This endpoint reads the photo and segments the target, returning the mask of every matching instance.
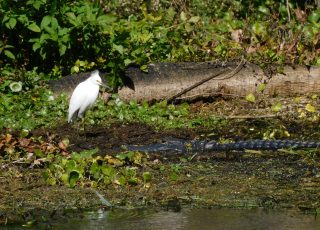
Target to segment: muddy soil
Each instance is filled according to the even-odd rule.
[[[158,153],[148,154],[148,162],[139,170],[148,171],[152,174],[152,180],[148,186],[128,186],[110,185],[106,187],[98,187],[97,190],[110,202],[115,205],[125,207],[133,207],[150,206],[178,210],[184,205],[193,206],[206,206],[251,208],[258,207],[299,209],[305,211],[318,212],[320,205],[320,174],[319,151],[307,152],[281,151],[265,151],[221,153],[203,153],[185,155],[179,154],[162,154]],[[89,188],[76,187],[71,189],[61,185],[48,186],[42,178],[43,168],[31,168],[15,164],[5,168],[0,168],[0,223],[6,223],[10,222],[56,218],[86,209],[96,209],[103,206],[96,194]],[[74,127],[66,125],[62,125],[50,130],[41,129],[33,131],[33,136],[43,136],[44,140],[53,133],[57,141],[67,137],[70,141],[69,151],[80,151],[99,147],[99,155],[114,154],[116,149],[125,144],[143,145],[157,142],[168,137],[175,137],[189,140],[196,139],[208,139],[231,138],[236,140],[241,133],[241,139],[255,138],[269,121],[268,119],[251,119],[232,122],[220,129],[209,128],[160,130],[141,123],[116,123],[108,126],[92,127],[86,127],[85,131],[80,131]],[[284,121],[295,131],[294,137],[308,133],[309,126],[288,121]],[[181,167],[178,177],[173,180],[169,172],[160,168],[169,169],[173,164],[177,164]],[[247,128],[258,130],[252,133]]]

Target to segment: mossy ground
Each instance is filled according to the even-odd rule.
[[[289,208],[306,210],[317,212],[320,206],[320,167],[318,150],[280,150],[278,151],[254,151],[223,153],[200,153],[193,155],[149,153],[144,156],[146,160],[138,167],[138,171],[149,172],[152,176],[151,181],[134,184],[121,185],[114,183],[106,186],[98,185],[97,189],[108,201],[117,206],[132,207],[150,206],[157,207],[175,208],[181,205],[212,207],[216,206],[250,208],[256,207],[277,208]],[[43,140],[54,138],[58,141],[66,137],[71,141],[67,151],[81,151],[98,147],[100,156],[116,154],[114,149],[124,144],[142,145],[156,142],[169,136],[187,139],[207,139],[230,140],[258,138],[274,132],[276,137],[283,138],[286,133],[292,135],[287,138],[302,139],[315,139],[319,137],[318,131],[318,121],[311,121],[307,119],[298,120],[289,116],[282,116],[270,118],[254,118],[254,114],[248,110],[248,102],[239,106],[238,102],[233,103],[238,109],[230,113],[232,102],[221,101],[214,103],[195,103],[190,109],[191,113],[205,116],[220,110],[224,112],[223,116],[247,116],[247,118],[237,119],[232,118],[222,124],[215,127],[208,127],[200,126],[196,128],[160,129],[141,123],[114,123],[106,126],[92,127],[86,127],[85,131],[80,131],[72,126],[60,125],[52,129],[40,129],[32,131],[32,136],[37,137],[42,136]],[[95,193],[88,186],[77,186],[73,189],[63,185],[49,186],[43,178],[44,167],[29,168],[30,164],[8,162],[0,167],[0,223],[55,218],[70,210],[77,212],[84,209],[97,209],[103,205]],[[223,104],[224,110],[216,104]]]

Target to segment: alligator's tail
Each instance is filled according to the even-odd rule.
[[[204,151],[202,152],[209,151],[217,151],[240,150],[248,149],[255,150],[271,150],[291,148],[297,149],[308,148],[316,148],[320,147],[320,142],[314,141],[308,141],[286,140],[247,140],[245,141],[241,141],[229,143],[224,143],[222,144],[214,141],[198,143],[198,145],[195,141],[193,144],[193,148],[194,150],[198,149]]]

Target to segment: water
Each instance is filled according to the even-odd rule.
[[[57,220],[52,220],[46,223],[42,223],[29,229],[76,229],[80,230],[89,229],[107,229],[122,230],[126,229],[145,230],[180,229],[189,230],[200,229],[204,230],[208,229],[219,230],[278,230],[320,230],[320,219],[313,215],[307,215],[291,211],[267,211],[259,209],[248,210],[230,209],[222,209],[183,209],[179,212],[147,210],[125,210],[121,209],[106,211],[86,212],[81,217],[77,216],[77,218],[67,217]],[[21,227],[15,226],[0,228],[1,229],[22,229]]]

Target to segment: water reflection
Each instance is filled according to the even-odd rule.
[[[316,230],[320,229],[320,218],[310,215],[305,215],[297,212],[289,211],[267,211],[260,209],[249,210],[229,209],[184,209],[180,212],[145,210],[130,210],[119,209],[115,210],[109,211],[86,212],[82,217],[72,218],[65,218],[62,220],[51,221],[46,223],[45,226],[40,224],[33,229],[49,228],[58,229],[112,229],[119,230],[126,229],[145,230],[177,229],[192,230],[196,229],[239,230],[275,230],[273,229],[282,230]],[[19,229],[17,228],[5,228],[8,229]]]
[[[160,229],[183,229],[187,230],[202,229],[208,229],[241,230],[245,229],[248,230],[252,229],[261,230],[275,229],[282,230],[296,230],[320,229],[320,219],[310,215],[304,215],[300,213],[292,212],[286,212],[266,211],[258,209],[252,210],[218,209],[184,209],[180,212],[159,211],[145,210],[119,210],[110,211],[103,211],[87,213],[82,220],[76,219],[70,220],[66,223],[56,223],[51,226],[55,229],[116,229],[120,230],[125,229]]]

